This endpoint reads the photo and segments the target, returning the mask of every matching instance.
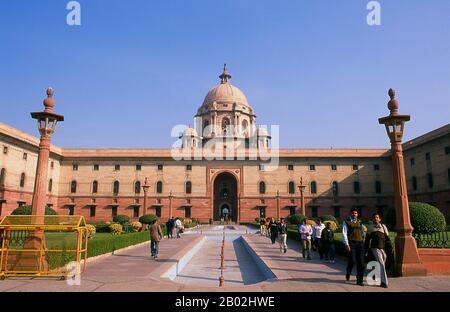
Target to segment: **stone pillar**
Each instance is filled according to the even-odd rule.
[[[427,274],[426,269],[420,259],[415,239],[412,235],[413,229],[410,220],[409,203],[408,199],[402,147],[400,142],[391,142],[392,165],[394,186],[394,194],[396,213],[396,225],[397,235],[395,241],[396,260],[397,270],[401,276],[422,276]]]
[[[46,191],[48,170],[48,165],[50,150],[50,135],[46,134],[42,134],[40,140],[38,158],[36,172],[34,190],[32,202],[32,215],[45,215],[45,208],[47,201]]]

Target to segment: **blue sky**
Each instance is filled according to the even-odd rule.
[[[203,0],[81,0],[81,26],[66,25],[66,0],[1,0],[0,5],[0,121],[37,136],[36,125],[28,113],[41,110],[46,88],[51,85],[55,90],[56,112],[65,115],[66,121],[59,125],[52,142],[63,147],[171,147],[174,141],[169,134],[175,124],[193,124],[193,117],[209,89],[218,83],[222,65],[226,62],[233,77],[232,83],[242,89],[256,111],[258,124],[280,124],[280,145],[284,147],[388,147],[388,138],[376,119],[387,114],[387,91],[391,86],[397,90],[401,112],[411,114],[411,122],[407,124],[405,139],[410,139],[448,123],[450,119],[450,0],[381,0],[382,25],[369,27],[366,22],[368,0],[295,0],[290,1],[240,0],[217,1]]]

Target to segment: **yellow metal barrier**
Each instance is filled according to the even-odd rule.
[[[1,248],[0,265],[0,278],[3,279],[8,276],[49,276],[65,278],[81,273],[81,264],[82,256],[84,261],[83,272],[86,270],[88,232],[84,217],[80,216],[34,216],[10,215],[3,218],[0,223],[0,244]]]

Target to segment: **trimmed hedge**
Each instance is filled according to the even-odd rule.
[[[156,215],[152,214],[147,214],[145,215],[144,215],[139,218],[139,222],[141,222],[143,224],[150,224],[155,220],[159,218]]]
[[[116,222],[122,224],[120,225],[124,225],[124,224],[129,222],[130,220],[131,219],[127,216],[125,215],[118,215],[113,217],[113,222]]]
[[[421,234],[429,234],[437,232],[442,232],[446,230],[446,224],[444,215],[440,211],[439,209],[431,205],[425,203],[415,202],[410,202],[409,205],[410,209],[410,213],[411,223],[414,229],[414,233]],[[394,229],[396,222],[396,217],[394,209],[389,209],[386,218],[386,223],[389,229]]]
[[[90,223],[95,226],[97,234],[98,233],[109,233],[110,231],[109,226],[112,224],[109,222],[97,222],[93,223]]]
[[[296,213],[298,214],[290,215],[287,219],[290,224],[292,224],[299,225],[303,219],[306,219],[306,216]]]
[[[31,215],[32,211],[32,207],[31,205],[27,205],[25,206],[21,206],[15,209],[11,214],[12,215]],[[49,207],[45,207],[45,215],[58,215],[57,212],[53,209]]]
[[[323,215],[319,217],[320,221],[321,219],[324,224],[325,222],[326,221],[333,221],[337,226],[339,223],[338,221],[334,216],[330,215]]]
[[[144,231],[116,236],[113,235],[104,237],[98,237],[88,241],[88,258],[112,252],[119,249],[145,242],[151,239],[148,231]],[[70,262],[75,260],[75,252],[63,252],[61,253],[47,253],[46,256],[50,268],[52,269],[61,267]],[[73,246],[68,246],[64,244],[59,245],[61,246],[53,246],[52,249],[57,249],[57,247],[61,249],[69,249],[76,248]]]

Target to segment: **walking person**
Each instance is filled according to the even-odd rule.
[[[323,249],[321,241],[321,234],[323,230],[324,228],[325,230],[325,224],[323,224],[321,218],[317,219],[317,223],[314,227],[312,239],[313,239],[313,245],[318,252],[321,260],[322,258],[323,260]]]
[[[150,228],[151,251],[151,255],[155,260],[158,256],[159,250],[159,243],[162,239],[163,238],[163,234],[160,226],[157,219],[154,219]]]
[[[386,268],[387,253],[390,253],[392,250],[392,245],[389,237],[389,233],[386,226],[381,223],[382,218],[378,213],[374,213],[372,217],[373,224],[369,226],[365,240],[365,250],[372,253],[375,261],[379,262],[380,266],[381,282],[380,286],[384,288],[388,288],[388,282]]]
[[[166,223],[167,233],[167,237],[169,238],[173,238],[173,232],[172,234],[173,228],[173,223],[171,218],[170,217]]]
[[[357,285],[364,286],[363,280],[364,274],[364,229],[361,220],[358,219],[358,211],[356,208],[352,208],[350,212],[350,216],[343,222],[342,227],[342,239],[345,247],[348,254],[348,261],[346,271],[346,280],[349,282],[352,271],[354,265],[356,264],[357,270]]]
[[[302,250],[303,259],[306,255],[307,256],[307,260],[311,260],[311,239],[313,231],[311,225],[310,225],[306,223],[306,219],[301,220],[301,224],[298,228],[298,232],[301,238]]]
[[[266,232],[266,236],[269,237],[270,237],[270,218],[268,217],[267,216],[265,224]]]
[[[266,219],[262,218],[260,220],[260,232],[261,236],[265,236],[266,235],[266,231],[265,220]]]
[[[281,218],[279,223],[277,224],[278,230],[279,239],[280,247],[280,252],[282,252],[286,253],[287,251],[287,225],[284,218]]]
[[[278,229],[277,224],[274,218],[271,218],[269,225],[271,241],[274,245],[277,239],[278,233]]]
[[[181,237],[180,233],[181,234],[183,230],[183,226],[181,220],[177,217],[175,220],[175,227],[177,238],[180,238]]]
[[[325,227],[322,231],[321,236],[321,244],[323,249],[323,253],[325,257],[325,262],[335,263],[335,249],[334,236],[334,232],[331,228],[331,222],[325,222]]]

